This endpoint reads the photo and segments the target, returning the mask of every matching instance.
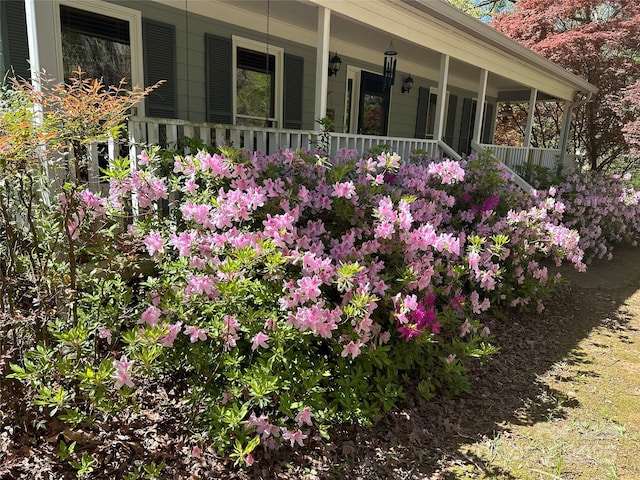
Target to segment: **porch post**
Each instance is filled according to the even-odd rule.
[[[560,154],[560,163],[562,166],[564,172],[574,167],[569,161],[572,157],[567,158],[567,152],[568,138],[571,122],[572,113],[574,102],[570,101],[565,101],[564,107],[563,118],[560,133],[560,142],[559,146]]]
[[[488,75],[488,71],[485,69],[481,69],[480,72],[478,94],[476,106],[475,123],[474,125],[473,142],[480,144],[482,139],[482,134],[483,120],[485,108],[484,107],[486,96]]]
[[[530,93],[529,108],[523,146],[527,147],[531,147],[531,140],[533,125],[538,90],[536,88],[532,88]]]
[[[434,124],[434,140],[439,141],[443,140],[444,130],[444,121],[447,107],[446,96],[448,85],[448,79],[450,56],[441,53],[440,62],[438,88],[439,94],[437,95],[436,106],[436,112]]]
[[[40,88],[36,81],[38,74],[44,70],[58,81],[62,81],[63,74],[59,70],[58,63],[57,40],[53,18],[54,18],[55,8],[56,2],[32,0],[25,0],[25,4],[27,35],[32,82],[36,88]]]
[[[330,29],[330,19],[331,11],[324,7],[318,6],[318,13],[317,51],[316,68],[315,99],[314,120],[320,119],[326,117],[328,84],[329,51]]]
[[[25,0],[25,14],[30,67],[31,83],[36,91],[41,91],[40,74],[44,71],[56,81],[61,81],[63,76],[58,66],[57,38],[55,33],[54,16],[56,2],[49,1]],[[57,160],[47,157],[42,145],[39,150],[45,173],[50,183],[42,182],[37,187],[42,200],[47,205],[51,205],[51,192],[57,190],[62,183],[62,175],[57,171],[52,169],[52,164]],[[36,104],[34,108],[34,123],[39,126],[43,121],[43,114],[42,105]]]

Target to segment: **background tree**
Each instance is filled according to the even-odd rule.
[[[640,3],[636,0],[603,1],[596,0],[518,0],[513,9],[501,12],[493,18],[492,24],[496,29],[587,80],[600,89],[589,103],[574,112],[574,135],[570,140],[576,150],[584,151],[586,159],[594,170],[607,168],[629,153],[629,148],[623,132],[623,124],[630,119],[618,109],[619,99],[624,89],[640,78],[640,62],[638,58],[638,46],[640,42]]]
[[[512,8],[516,1],[517,0],[447,0],[449,4],[457,8],[470,15],[483,20],[488,20],[497,13]]]
[[[623,128],[623,135],[633,155],[640,157],[640,79],[633,84],[625,89],[622,96],[619,112],[621,115],[625,115],[629,118]]]
[[[534,107],[534,118],[531,135],[531,146],[539,148],[558,148],[559,144],[563,110],[563,103],[553,102],[537,102]],[[495,143],[501,145],[519,146],[523,145],[528,115],[529,106],[528,102],[522,103],[518,102],[514,103],[503,102],[498,105],[498,114],[499,122],[497,122],[494,138]]]

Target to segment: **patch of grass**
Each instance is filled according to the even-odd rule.
[[[504,473],[502,477],[485,477],[482,470],[470,464],[458,467],[453,478],[515,478],[525,480],[556,479],[569,480],[635,479],[640,477],[640,375],[640,357],[637,352],[640,341],[640,289],[627,298],[617,314],[603,319],[601,325],[584,338],[561,360],[556,362],[538,380],[544,384],[548,398],[542,399],[549,413],[546,417],[536,417],[534,423],[505,424],[505,430],[486,440],[462,447],[470,455],[474,455],[487,466],[498,468]],[[636,285],[640,284],[640,274],[632,277]]]

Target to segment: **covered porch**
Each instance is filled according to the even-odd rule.
[[[184,138],[196,139],[208,146],[225,146],[273,154],[282,149],[298,150],[315,152],[319,145],[319,132],[312,130],[305,131],[270,128],[247,127],[170,119],[145,117],[132,117],[128,122],[128,139],[111,140],[107,145],[91,144],[87,150],[86,181],[93,191],[106,190],[106,182],[101,179],[99,171],[120,156],[129,156],[134,163],[139,153],[148,145],[159,145],[180,154],[193,153]],[[333,159],[341,149],[355,150],[363,156],[369,151],[381,147],[398,154],[403,158],[409,158],[417,152],[432,158],[448,158],[461,161],[462,157],[442,140],[407,138],[330,132],[328,157]],[[478,144],[473,147],[478,154],[488,151],[496,158],[502,161],[514,176],[514,180],[524,191],[533,188],[517,174],[519,167],[528,164],[538,165],[554,171],[558,168],[560,150],[519,147],[508,147],[485,144]],[[572,160],[566,155],[566,161]]]
[[[144,117],[133,117],[128,121],[129,140],[138,146],[156,144],[169,148],[176,148],[183,143],[181,139],[186,137],[201,140],[204,145],[225,146],[264,152],[271,155],[283,148],[314,151],[319,145],[319,132],[315,130],[300,130],[215,124],[207,122],[192,122],[175,119]],[[403,158],[408,158],[417,152],[433,158],[445,157],[456,160],[462,159],[462,155],[457,152],[443,140],[425,139],[329,132],[329,147],[328,156],[333,158],[340,149],[353,149],[363,155],[370,150],[382,147],[399,154]],[[555,170],[559,166],[571,167],[574,158],[569,155],[561,156],[559,149],[505,146],[490,144],[477,144],[473,142],[472,147],[473,153],[478,155],[487,152],[513,170],[528,164]]]
[[[528,162],[551,168],[563,165],[573,104],[597,91],[592,85],[503,36],[488,26],[441,1],[415,0],[290,0],[282,1],[260,0],[155,0],[146,2],[113,0],[24,0],[24,9],[31,70],[35,72],[44,69],[58,79],[78,66],[68,54],[69,32],[80,35],[85,42],[93,38],[85,22],[100,26],[101,38],[126,46],[118,64],[130,64],[126,76],[132,84],[150,85],[160,80],[166,81],[140,108],[128,127],[132,144],[163,142],[175,146],[181,136],[198,137],[206,143],[274,152],[280,148],[313,148],[318,138],[318,119],[328,117],[334,122],[330,134],[331,155],[341,148],[352,148],[362,153],[381,144],[405,157],[418,150],[432,156],[456,158],[489,150],[512,169]],[[564,102],[565,112],[557,149],[547,150],[531,148],[532,108],[521,147],[493,146],[499,101],[529,101],[529,105],[542,101]],[[101,76],[101,69],[110,59],[101,59],[88,74]],[[117,26],[117,37],[110,31]]]

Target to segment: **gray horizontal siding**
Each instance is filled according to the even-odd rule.
[[[143,17],[162,22],[174,24],[176,31],[176,41],[178,96],[178,117],[185,120],[204,121],[206,116],[205,33],[229,38],[233,35],[267,43],[266,33],[231,25],[201,16],[192,14],[185,15],[183,10],[147,1],[134,3],[127,0],[111,0],[111,2],[139,10]],[[284,49],[285,53],[304,58],[303,109],[303,129],[314,129],[315,49],[284,39],[272,36],[269,39],[269,44]],[[189,31],[187,36],[187,26]]]
[[[143,17],[175,25],[176,31],[177,76],[178,86],[177,98],[178,110],[178,117],[185,120],[204,121],[206,116],[205,33],[229,38],[234,35],[267,43],[266,33],[228,24],[204,17],[192,14],[185,15],[183,10],[147,1],[133,3],[127,0],[110,0],[110,2],[141,10]],[[418,104],[419,87],[437,87],[437,80],[422,78],[413,74],[414,86],[410,93],[401,94],[402,81],[409,73],[398,70],[392,92],[390,111],[389,136],[413,137],[415,133],[415,123]],[[268,44],[285,49],[285,53],[304,58],[303,95],[303,129],[315,129],[314,107],[316,64],[315,48],[293,42],[286,39],[271,36]],[[362,61],[342,55],[342,67],[338,75],[329,78],[328,89],[327,108],[334,110],[336,130],[341,131],[344,120],[344,102],[346,86],[346,71],[348,65],[377,73],[381,73],[383,57],[381,56],[379,65]],[[458,96],[453,146],[457,144],[460,134],[460,118],[462,114],[463,98],[474,98],[478,92],[463,90],[449,85],[449,93]],[[496,99],[490,98],[486,100],[495,106]]]

